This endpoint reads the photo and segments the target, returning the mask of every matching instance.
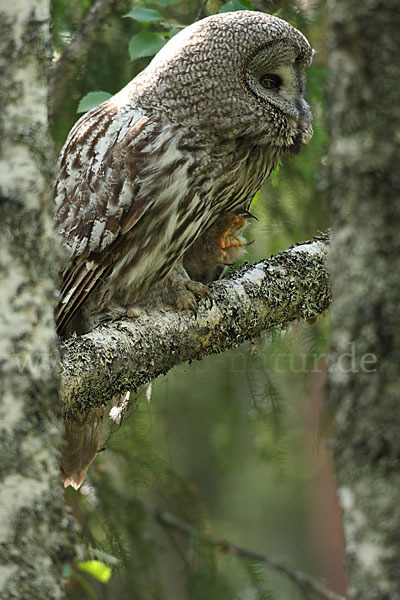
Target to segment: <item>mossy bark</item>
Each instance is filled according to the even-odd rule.
[[[342,506],[348,556],[349,600],[392,600],[400,597],[400,412],[399,408],[400,390],[400,271],[399,266],[400,244],[400,110],[400,14],[398,3],[393,0],[371,0],[367,2],[349,2],[345,0],[330,1],[331,54],[330,63],[330,186],[334,231],[330,260],[334,302],[332,312],[332,365],[330,371],[330,399],[336,413],[334,452]]]
[[[0,346],[1,392],[0,419],[0,597],[4,600],[63,598],[62,567],[72,554],[67,534],[68,520],[64,511],[59,479],[58,450],[60,443],[56,358],[57,354],[53,309],[56,297],[57,243],[52,234],[50,217],[52,165],[54,161],[47,133],[47,95],[49,4],[47,0],[35,0],[31,2],[9,2],[3,0],[0,4],[0,256],[1,287],[0,292]]]
[[[328,237],[322,235],[308,242],[301,244],[257,264],[244,266],[227,278],[209,285],[211,297],[199,303],[195,314],[190,311],[183,312],[150,310],[136,318],[118,321],[103,325],[80,337],[73,337],[61,345],[61,368],[63,409],[66,416],[77,416],[112,399],[114,395],[134,389],[181,363],[200,359],[207,355],[219,353],[256,337],[266,330],[287,325],[294,320],[303,318],[312,320],[328,308],[330,301],[330,284],[325,262],[328,249]]]

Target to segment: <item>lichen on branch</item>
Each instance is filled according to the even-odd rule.
[[[62,396],[65,416],[81,413],[108,401],[118,393],[137,388],[181,363],[200,359],[207,355],[219,353],[260,335],[263,331],[282,326],[301,318],[312,319],[326,311],[330,302],[330,290],[326,262],[328,235],[324,234],[253,265],[245,265],[226,278],[209,285],[211,297],[199,302],[197,313],[153,310],[145,311],[138,317],[107,323],[80,337],[75,336],[61,344],[61,362]]]

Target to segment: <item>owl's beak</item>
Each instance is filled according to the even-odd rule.
[[[312,115],[311,110],[309,105],[304,98],[303,99],[302,97],[297,100],[296,105],[297,108],[299,113],[300,119],[306,121],[311,122],[312,120]]]
[[[300,98],[297,103],[297,107],[299,112],[298,129],[298,135],[300,139],[302,145],[307,144],[311,139],[313,135],[312,120],[312,115],[310,107],[308,103],[303,99],[305,98]]]

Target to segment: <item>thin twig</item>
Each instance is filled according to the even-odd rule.
[[[219,552],[226,554],[230,554],[240,559],[248,559],[265,565],[284,575],[303,588],[315,593],[325,600],[346,600],[345,597],[329,589],[321,582],[317,579],[303,572],[288,566],[283,562],[267,555],[263,553],[254,552],[234,544],[225,540],[218,540],[214,539],[207,534],[200,535],[201,540],[213,547]],[[157,509],[146,507],[157,522],[165,527],[177,530],[189,536],[199,538],[198,531],[194,529],[191,525],[168,512]]]
[[[202,4],[201,5],[195,18],[195,21],[197,21],[201,19],[202,17],[207,4],[208,0],[203,0]]]

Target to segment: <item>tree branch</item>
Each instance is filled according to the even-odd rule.
[[[303,572],[288,566],[283,562],[263,553],[254,552],[242,547],[236,545],[226,540],[217,540],[205,534],[201,536],[201,540],[214,547],[218,552],[233,555],[240,559],[246,559],[263,564],[284,575],[303,589],[316,593],[322,598],[326,600],[346,600],[343,596],[329,589],[319,580]],[[147,509],[158,523],[164,527],[181,532],[196,539],[200,538],[198,532],[191,525],[166,511],[147,507]]]
[[[284,325],[299,318],[311,319],[325,311],[331,302],[328,275],[325,264],[328,245],[328,235],[322,235],[254,265],[245,265],[226,279],[210,284],[211,298],[199,302],[197,313],[153,310],[144,312],[139,318],[122,320],[103,325],[80,337],[76,336],[61,344],[62,399],[66,416],[79,413],[110,400],[116,394],[137,388],[182,362],[198,360],[207,355],[219,353],[260,335],[263,331]]]
[[[62,101],[69,82],[84,62],[97,33],[99,29],[112,11],[118,0],[97,0],[91,7],[86,16],[79,31],[60,57],[55,64],[52,71],[49,82],[48,95],[49,101],[48,118],[51,123]]]

